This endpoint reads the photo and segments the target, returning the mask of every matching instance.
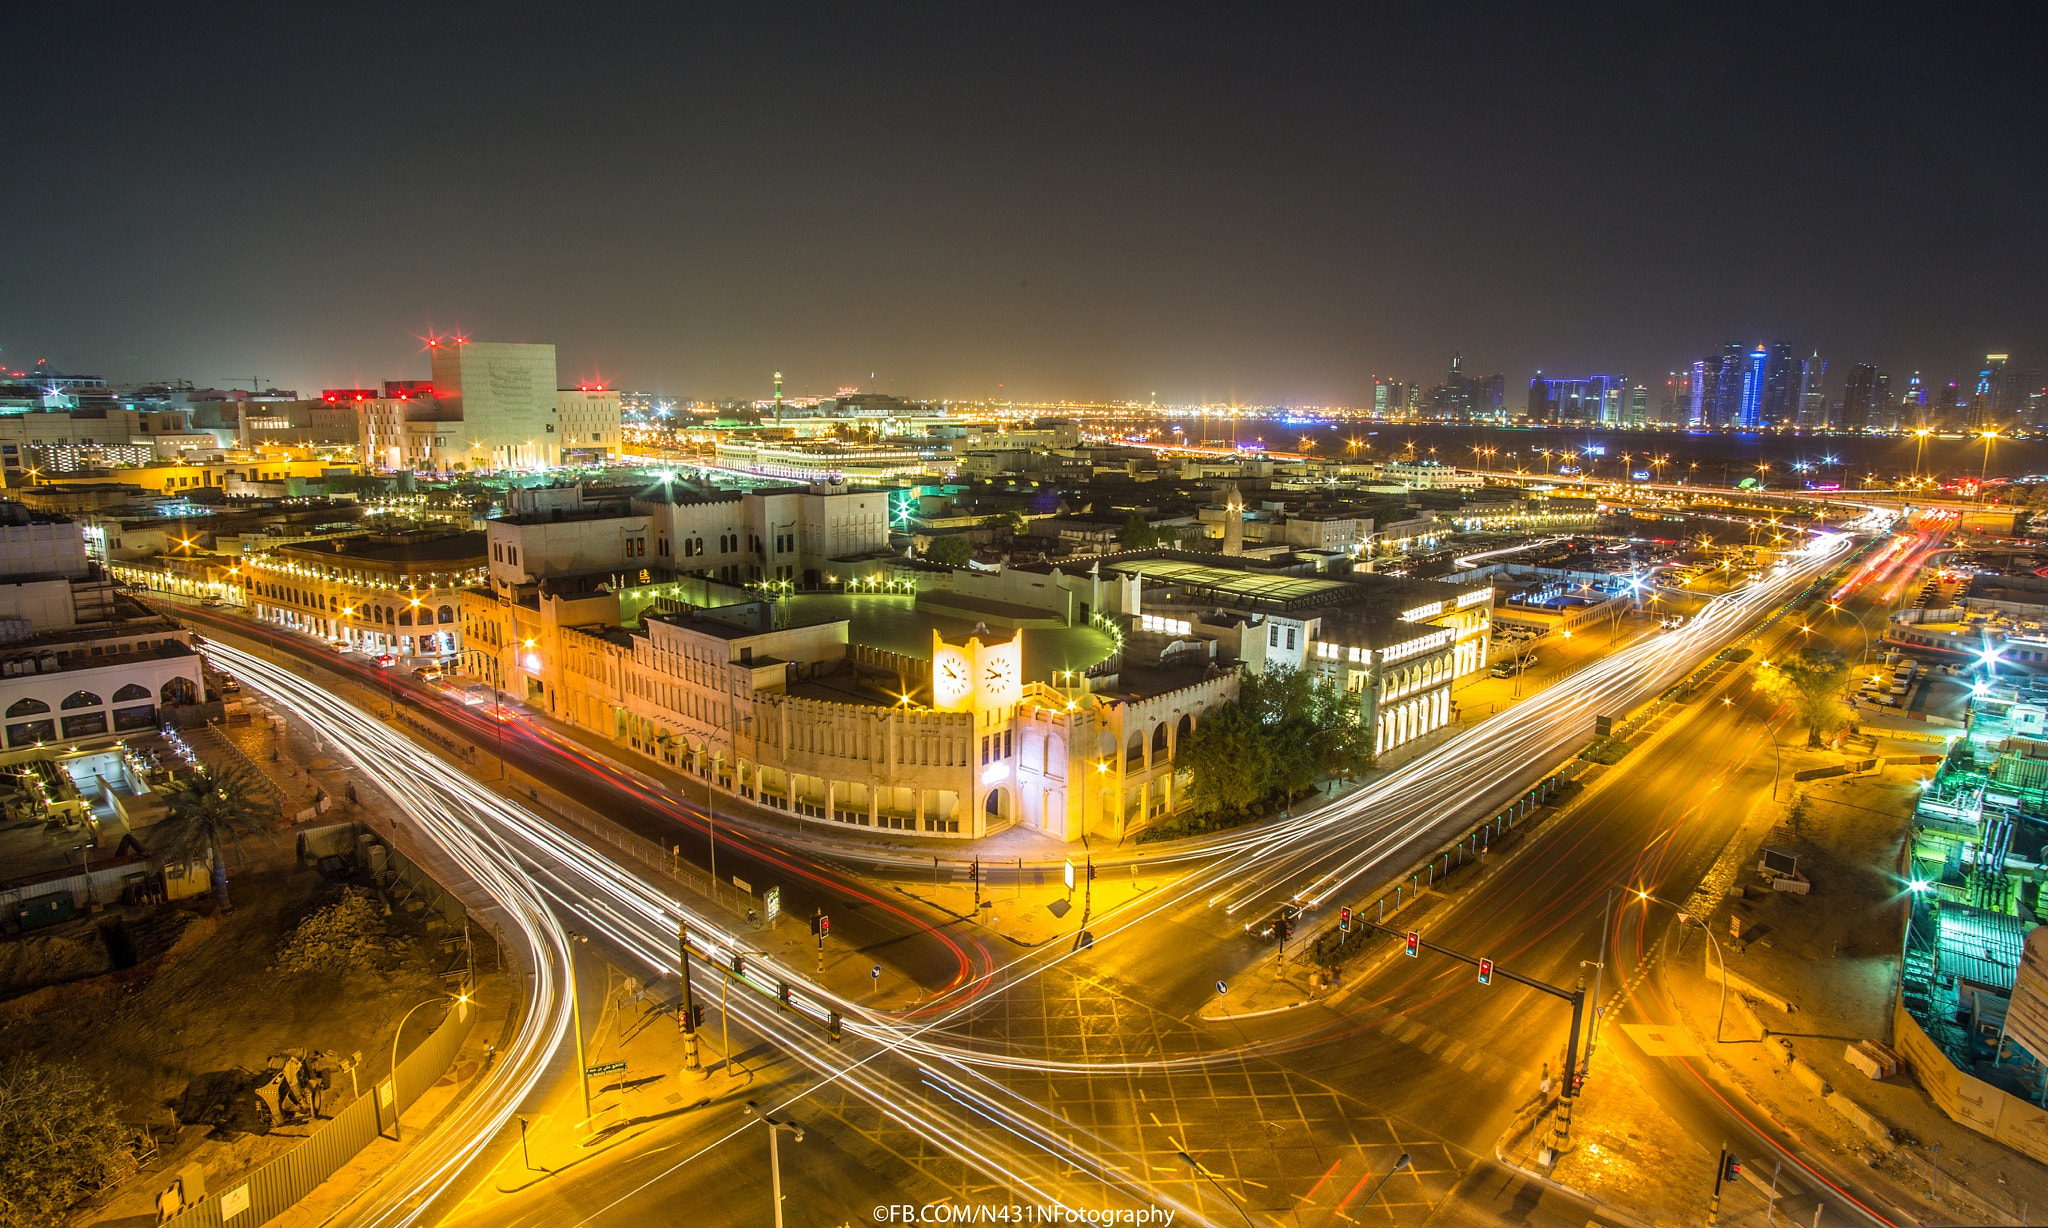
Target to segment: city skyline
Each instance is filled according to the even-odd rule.
[[[1154,20],[1136,10],[1090,21],[1089,38],[1001,13],[755,24],[756,18],[628,18],[524,32],[460,19],[386,28],[275,14],[258,30],[203,17],[32,16],[24,42],[96,47],[96,89],[66,92],[62,63],[32,56],[7,133],[20,164],[120,173],[90,190],[20,193],[5,208],[8,265],[33,292],[0,307],[0,358],[129,377],[347,387],[422,371],[416,336],[432,327],[560,346],[564,376],[704,398],[759,396],[779,369],[791,395],[828,395],[842,386],[951,398],[1369,405],[1373,375],[1431,382],[1460,351],[1473,372],[1669,372],[1723,342],[1786,339],[1847,369],[1967,379],[1985,352],[2042,353],[2041,242],[2027,212],[2044,172],[2018,30],[1987,15],[1849,24],[1771,12],[1725,47],[1704,18],[1636,17],[1587,30],[1529,15],[1304,19],[1293,25]],[[315,81],[345,75],[353,90],[274,89],[259,108],[238,82],[194,76],[167,98],[148,85],[151,65],[181,56],[251,59]],[[1761,192],[1751,176],[1699,176],[1697,151],[1730,143],[1802,151]],[[1608,63],[1664,63],[1685,46],[1687,71],[1558,78],[1541,67],[1589,40]]]

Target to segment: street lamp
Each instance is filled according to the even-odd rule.
[[[771,1186],[774,1203],[774,1228],[783,1228],[782,1199],[779,1166],[779,1133],[788,1131],[796,1142],[802,1142],[804,1135],[802,1128],[785,1120],[774,1119],[761,1110],[755,1101],[749,1100],[744,1107],[749,1116],[758,1116],[769,1128],[771,1144]]]
[[[1774,756],[1774,771],[1771,798],[1775,801],[1781,767],[1781,757],[1775,737],[1768,725],[1760,718],[1756,718],[1762,732],[1769,740]],[[1734,708],[1731,698],[1723,696],[1724,706]],[[1745,715],[1750,715],[1746,709],[1738,709]]]
[[[1176,1153],[1179,1158],[1186,1163],[1198,1174],[1208,1179],[1245,1220],[1248,1225],[1254,1223],[1242,1206],[1234,1199],[1211,1171],[1190,1156],[1187,1151],[1181,1150]],[[1409,1157],[1404,1153],[1401,1159],[1401,1164],[1405,1165]]]
[[[1374,1198],[1378,1196],[1389,1179],[1397,1173],[1407,1170],[1411,1163],[1411,1156],[1406,1151],[1399,1156],[1394,1165],[1380,1180],[1369,1194],[1365,1205],[1369,1206]]]
[[[398,1047],[405,1023],[419,1010],[438,1003],[467,1003],[470,999],[466,988],[462,993],[455,995],[438,995],[414,1006],[402,1016],[393,1037],[392,1048],[391,1073],[393,1103],[393,1134],[395,1139],[399,1130],[398,1115],[400,1106],[398,1102],[396,1076],[399,1062]]]
[[[585,1057],[583,1035],[580,1022],[580,1005],[576,969],[575,946],[567,948],[568,989],[572,1008],[572,1025],[575,1035],[578,1078],[582,1099],[585,1122],[591,1117],[589,1082]],[[571,932],[566,935],[570,942],[576,944],[587,944],[587,937],[578,933]]]
[[[1708,923],[1701,919],[1700,926],[1713,949],[1722,969],[1721,988],[1715,1038],[1717,1043],[1721,1043],[1727,992],[1727,972],[1725,957]],[[1663,904],[1677,911],[1682,925],[1692,919],[1689,913],[1676,903],[1653,895],[1641,889],[1633,889],[1639,902]]]

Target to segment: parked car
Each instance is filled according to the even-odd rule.
[[[227,604],[224,599],[217,596],[207,596],[202,598],[200,604],[205,607],[214,608],[224,607]]]
[[[380,655],[375,658],[375,662],[378,666],[387,668],[395,666],[399,663],[399,658],[393,654],[386,653]]]

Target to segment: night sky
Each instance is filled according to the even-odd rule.
[[[305,391],[427,374],[417,337],[432,328],[559,345],[562,373],[689,397],[764,396],[778,367],[793,394],[861,384],[914,396],[1362,403],[1374,375],[1435,382],[1460,348],[1470,370],[1506,373],[1512,406],[1532,371],[1620,371],[1647,381],[1728,341],[1788,340],[1832,360],[1956,378],[1991,349],[2048,368],[2048,129],[2039,9],[1703,7],[1688,20],[1647,4],[1566,18],[1560,6],[1344,6],[1270,19],[1261,7],[734,6],[630,10],[262,5],[228,16],[187,5],[67,4],[13,10],[1,127],[13,172],[0,206],[0,359],[15,367],[37,358],[118,379],[264,377]]]

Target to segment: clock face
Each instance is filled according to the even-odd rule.
[[[957,648],[946,646],[936,650],[933,661],[933,694],[935,706],[944,709],[959,709],[964,705],[974,689],[971,665],[965,653]]]
[[[984,707],[1002,707],[1016,703],[1020,696],[1019,641],[983,648],[978,660],[978,701]]]

